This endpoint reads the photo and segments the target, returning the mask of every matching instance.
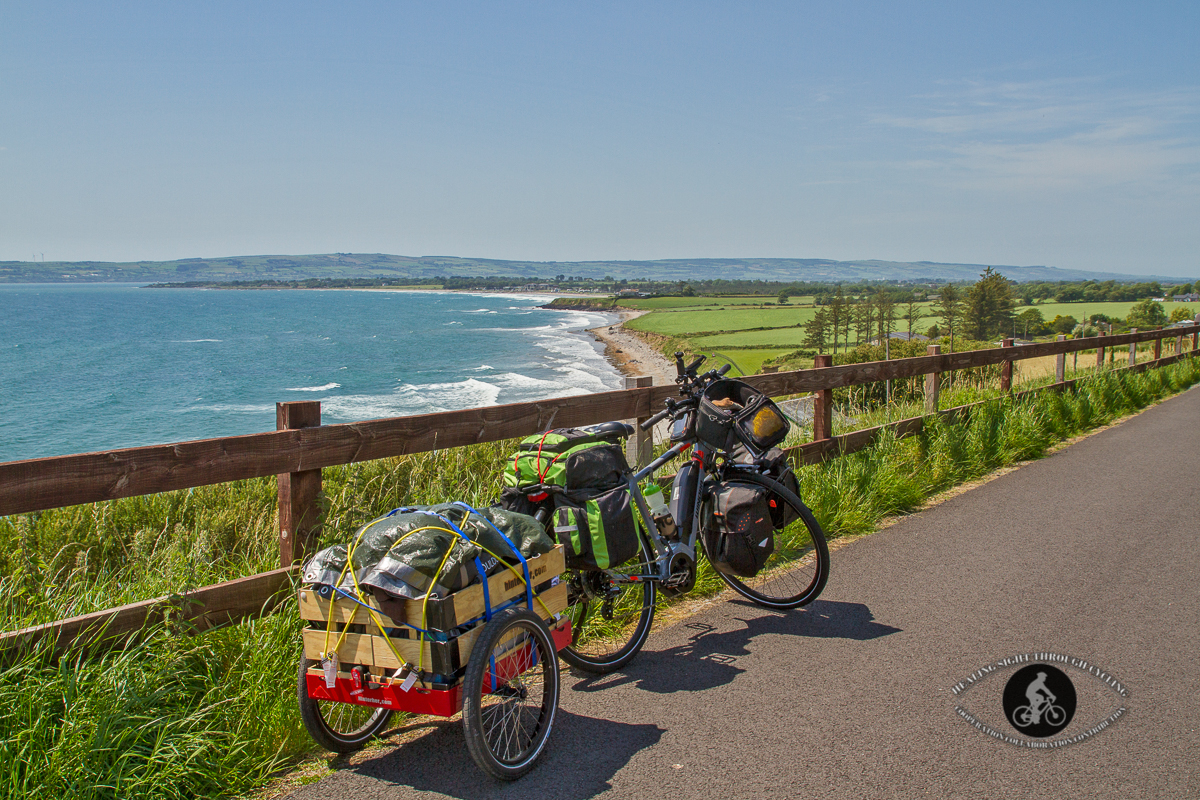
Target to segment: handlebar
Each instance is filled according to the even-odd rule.
[[[649,431],[652,427],[666,418],[672,413],[672,409],[668,408],[663,410],[649,418],[640,424],[641,431]]]

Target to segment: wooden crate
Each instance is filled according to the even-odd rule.
[[[386,670],[396,670],[402,665],[396,654],[406,663],[437,674],[452,675],[464,666],[483,625],[478,623],[461,634],[442,641],[420,640],[416,631],[401,626],[381,612],[376,612],[385,628],[400,628],[406,635],[386,637],[365,609],[359,608],[353,619],[354,624],[365,624],[367,633],[341,633],[339,629],[350,620],[356,604],[344,599],[333,604],[333,630],[329,631],[323,626],[303,630],[305,656],[316,661],[340,640],[337,651],[340,664],[362,664]],[[438,623],[482,620],[484,609],[482,584],[475,584],[440,600],[429,600],[429,608],[437,607]],[[489,594],[493,608],[524,594],[524,583],[507,569],[488,578]],[[551,552],[528,561],[531,581],[535,586],[561,574],[565,566],[561,544]],[[536,595],[534,611],[545,620],[567,608],[568,584],[560,583]],[[328,622],[330,602],[319,597],[311,589],[300,590],[301,618],[323,622]],[[421,620],[421,601],[407,601],[406,620],[419,627]],[[450,625],[441,630],[448,630],[456,626]]]

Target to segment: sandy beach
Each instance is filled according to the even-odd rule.
[[[622,311],[620,321],[616,325],[593,328],[588,331],[605,345],[605,355],[616,368],[627,376],[648,375],[653,376],[653,385],[671,385],[675,383],[676,369],[674,364],[637,336],[621,327],[625,322],[649,312],[641,311]]]

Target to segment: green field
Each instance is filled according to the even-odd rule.
[[[1127,301],[1125,302],[1111,302],[1089,303],[1085,302],[1069,303],[1045,303],[1032,306],[1021,306],[1016,309],[1017,314],[1030,308],[1040,311],[1047,324],[1057,315],[1072,316],[1081,321],[1094,314],[1102,314],[1115,318],[1125,318],[1135,302]],[[1191,308],[1195,312],[1200,312],[1200,303],[1178,303],[1169,301],[1161,303],[1168,317],[1174,309],[1181,307]]]
[[[793,349],[776,349],[772,348],[756,349],[711,350],[706,348],[702,351],[710,358],[705,368],[718,367],[727,362],[731,363],[734,368],[729,374],[735,376],[760,374],[763,363],[774,361],[791,352]]]
[[[714,348],[727,347],[747,347],[752,346],[794,349],[802,346],[806,336],[804,328],[792,327],[760,331],[744,331],[697,337],[690,339],[697,346]]]
[[[766,327],[775,328],[793,326],[807,322],[815,312],[812,307],[783,307],[774,306],[765,308],[701,309],[691,311],[657,312],[648,314],[626,323],[626,327],[671,336],[690,335],[698,332],[735,331]]]

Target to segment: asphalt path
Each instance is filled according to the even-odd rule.
[[[1200,504],[1200,389],[1186,392],[1120,424],[834,551],[831,580],[821,599],[800,612],[776,613],[730,598],[655,633],[626,671],[597,680],[564,673],[563,698],[546,753],[534,771],[514,784],[498,784],[480,774],[467,754],[457,718],[399,733],[402,744],[360,754],[292,797],[346,800],[419,797],[658,798],[1169,797],[1200,797],[1200,625],[1198,523]],[[1029,749],[992,738],[955,713],[960,706],[984,726],[1017,738],[1000,705],[1002,689],[1017,666],[1001,666],[955,696],[951,688],[1002,658],[1047,652],[1085,660],[1125,686],[1126,698],[1087,670],[1059,664],[1077,688],[1078,710],[1056,740],[1083,734],[1123,707],[1121,718],[1083,741],[1055,749]]]

